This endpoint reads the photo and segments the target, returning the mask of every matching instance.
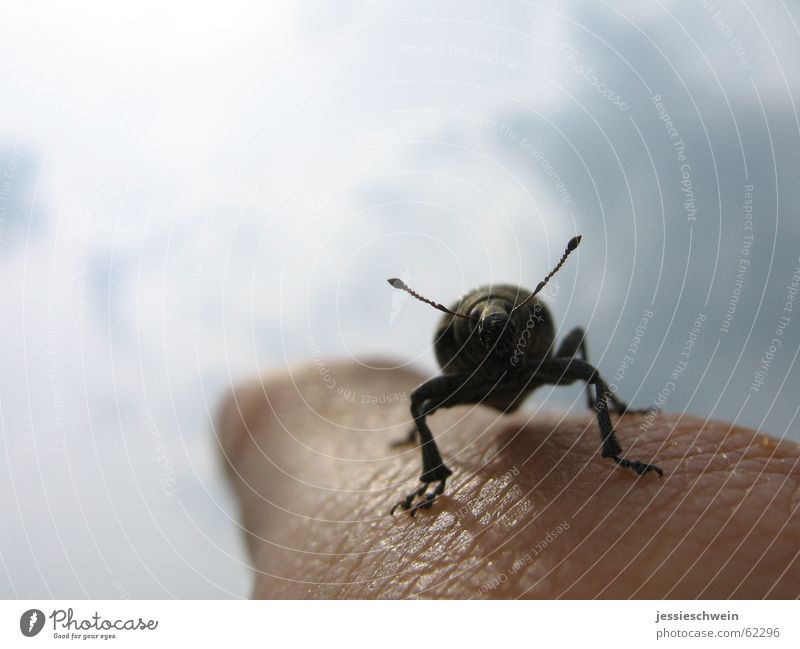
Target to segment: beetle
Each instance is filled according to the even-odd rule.
[[[414,424],[406,438],[395,445],[419,442],[422,456],[421,486],[394,505],[390,511],[392,516],[399,507],[414,516],[418,510],[430,508],[438,496],[445,492],[446,481],[453,474],[443,461],[426,419],[438,409],[470,404],[483,404],[504,413],[514,412],[531,392],[542,385],[566,385],[580,380],[587,384],[588,407],[595,410],[602,438],[602,456],[641,475],[652,471],[663,477],[663,472],[658,466],[622,457],[622,449],[615,436],[609,412],[609,402],[617,414],[635,413],[610,390],[595,367],[589,364],[584,330],[579,327],[570,331],[555,350],[555,326],[548,309],[536,296],[581,242],[581,235],[569,240],[563,255],[552,271],[532,291],[506,284],[480,287],[465,294],[449,308],[421,296],[396,277],[387,280],[393,288],[401,290],[445,313],[435,330],[434,349],[442,374],[423,383],[412,392],[410,409]]]

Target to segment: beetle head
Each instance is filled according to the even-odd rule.
[[[564,253],[553,269],[522,302],[512,305],[505,305],[491,301],[482,309],[475,307],[469,315],[449,309],[443,305],[424,297],[411,289],[401,280],[397,278],[388,279],[389,284],[396,289],[403,290],[417,299],[435,308],[452,316],[470,321],[471,326],[477,329],[478,337],[484,347],[496,354],[501,356],[511,352],[513,347],[515,334],[512,317],[520,308],[524,306],[536,296],[558,270],[562,267],[570,253],[576,249],[581,240],[581,236],[576,236],[569,241]]]

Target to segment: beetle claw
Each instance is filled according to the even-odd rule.
[[[436,486],[431,492],[425,493],[430,482],[426,482],[417,490],[409,494],[403,499],[395,504],[390,511],[390,515],[394,515],[398,508],[409,513],[413,518],[420,509],[430,509],[435,501],[445,490],[446,479],[438,481]],[[414,502],[419,499],[419,502]]]
[[[637,461],[627,460],[627,459],[614,456],[613,458],[617,464],[625,468],[631,469],[639,475],[643,475],[651,471],[653,471],[663,478],[663,470],[657,466]]]
[[[645,415],[651,414],[657,416],[662,414],[662,409],[656,406],[653,406],[648,408],[634,409],[627,408],[623,411],[618,413],[621,415]]]

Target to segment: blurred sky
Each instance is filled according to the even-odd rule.
[[[798,440],[800,305],[784,307],[799,282],[800,126],[793,93],[800,87],[800,8],[788,3],[702,2],[458,2],[227,3],[213,10],[193,3],[17,3],[4,7],[0,35],[0,256],[4,316],[0,322],[0,517],[0,597],[243,597],[249,592],[248,563],[212,429],[212,414],[229,385],[300,360],[381,354],[436,371],[430,340],[438,312],[392,293],[384,278],[400,275],[427,297],[447,303],[466,290],[492,281],[534,286],[555,263],[572,234],[584,234],[582,245],[556,277],[549,298],[561,335],[576,325],[587,327],[590,356],[624,399],[642,408],[662,398],[665,409],[732,421]],[[530,409],[583,408],[578,386],[537,392]],[[647,324],[632,356],[628,353],[643,316]],[[683,359],[678,380],[669,376]]]

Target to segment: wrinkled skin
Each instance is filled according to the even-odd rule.
[[[316,366],[301,368],[240,387],[222,405],[215,430],[238,498],[255,576],[252,596],[262,598],[630,598],[795,598],[800,596],[799,518],[800,447],[754,431],[688,416],[662,415],[643,433],[643,416],[614,417],[616,434],[631,454],[658,457],[664,479],[654,480],[620,469],[600,458],[595,415],[561,417],[520,411],[510,416],[476,405],[433,414],[440,449],[454,472],[449,491],[431,508],[415,516],[388,517],[386,503],[397,490],[418,480],[418,449],[392,450],[389,444],[409,426],[407,395],[426,377],[406,369],[373,369],[352,362],[327,364],[336,386],[327,388]],[[407,397],[382,404],[371,401],[400,393]]]

